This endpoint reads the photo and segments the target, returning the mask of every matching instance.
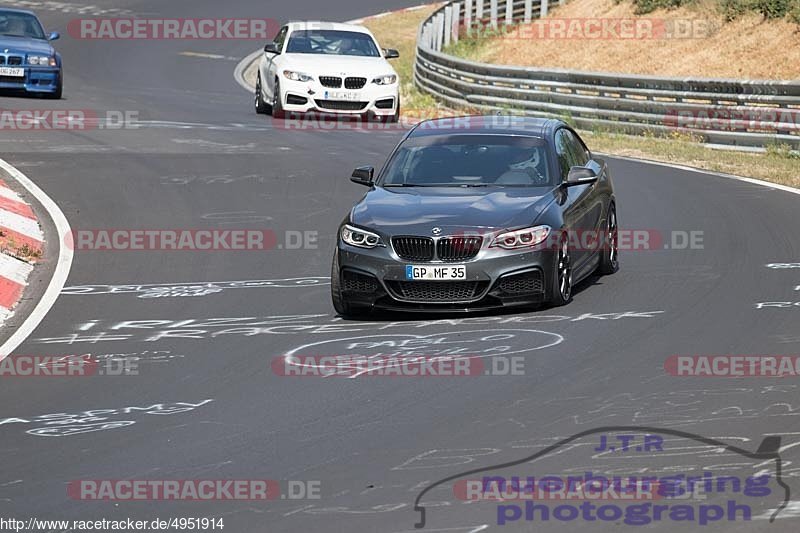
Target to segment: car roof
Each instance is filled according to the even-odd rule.
[[[413,130],[409,133],[409,137],[416,137],[461,134],[479,134],[516,135],[543,138],[547,136],[547,131],[566,124],[562,121],[556,119],[511,115],[468,115],[470,116],[447,117],[425,120],[416,125]]]
[[[368,29],[363,26],[352,24],[334,22],[320,21],[294,21],[287,23],[287,25],[291,31],[303,30],[322,29],[340,31],[348,31],[371,34]]]
[[[23,14],[31,15],[35,17],[36,17],[35,13],[29,10],[20,9],[14,8],[10,8],[0,7],[0,13],[5,12],[9,12]]]

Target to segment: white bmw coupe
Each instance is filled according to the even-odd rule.
[[[400,56],[396,50],[380,48],[374,36],[363,26],[325,22],[292,22],[283,26],[272,42],[266,44],[259,65],[255,94],[255,109],[257,113],[271,113],[274,118],[284,118],[287,114],[311,112],[357,115],[397,122],[400,109],[398,76],[387,60]]]

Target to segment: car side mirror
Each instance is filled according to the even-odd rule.
[[[264,47],[264,52],[269,53],[276,54],[280,54],[280,51],[276,42],[268,42]]]
[[[373,184],[374,167],[370,166],[363,166],[355,169],[352,174],[351,181],[358,184],[368,186],[372,186]]]
[[[387,59],[392,59],[399,58],[400,56],[398,50],[394,49],[384,49],[384,58]]]
[[[570,169],[565,186],[569,187],[579,185],[583,185],[595,183],[599,178],[593,169],[581,166],[575,166]]]
[[[59,32],[53,32],[49,34],[48,40],[52,41],[57,40],[61,37],[60,36]]]

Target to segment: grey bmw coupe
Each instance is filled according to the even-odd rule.
[[[373,166],[358,167],[350,180],[370,188],[340,225],[331,276],[332,304],[341,316],[356,315],[374,309],[413,311],[468,311],[539,304],[564,305],[571,300],[573,285],[594,272],[608,275],[618,270],[618,231],[614,191],[606,163],[593,155],[573,129],[560,120],[504,116],[479,116],[430,120],[420,123],[405,135],[376,177]]]

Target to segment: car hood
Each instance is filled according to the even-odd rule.
[[[351,222],[356,225],[377,230],[390,235],[407,234],[429,236],[433,227],[440,227],[444,235],[470,231],[488,232],[505,229],[525,227],[533,224],[548,204],[554,200],[552,188],[470,188],[436,187],[386,189],[378,187],[370,191],[351,211]]]
[[[41,40],[16,37],[0,37],[0,52],[4,52],[7,48],[9,54],[32,54],[53,55],[53,49],[49,42]]]
[[[310,75],[351,76],[359,76],[364,77],[394,74],[396,73],[386,59],[380,57],[342,56],[330,55],[286,53],[284,57],[284,68],[294,69]]]

